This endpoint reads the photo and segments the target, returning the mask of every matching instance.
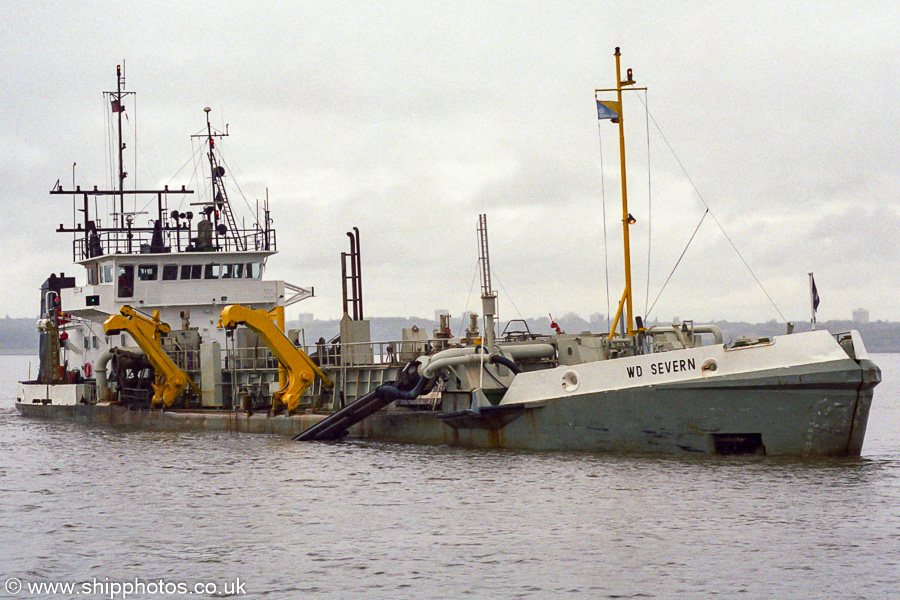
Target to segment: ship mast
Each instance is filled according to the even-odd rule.
[[[124,209],[124,181],[128,174],[124,170],[124,155],[125,144],[123,141],[123,128],[122,119],[125,108],[122,101],[124,96],[135,93],[123,91],[125,80],[121,65],[117,65],[117,90],[114,92],[107,92],[111,98],[112,111],[117,114],[118,150],[118,172],[117,176],[118,182],[119,209],[117,222],[119,227],[125,227],[125,221],[126,217]]]
[[[123,101],[125,96],[135,94],[124,90],[125,78],[122,65],[117,65],[117,90],[103,92],[104,102],[108,99],[113,113],[117,116],[118,174],[118,184],[109,186],[110,189],[99,189],[97,185],[90,189],[81,190],[81,185],[66,191],[58,181],[49,194],[60,194],[82,197],[82,208],[75,209],[83,213],[83,224],[75,222],[71,228],[61,224],[55,231],[63,233],[74,233],[76,237],[73,247],[73,257],[76,262],[108,254],[132,254],[136,243],[143,253],[145,245],[150,253],[161,253],[170,251],[164,236],[166,232],[174,232],[177,242],[183,233],[190,234],[190,226],[178,223],[177,216],[175,225],[169,225],[165,219],[168,194],[190,194],[195,193],[182,186],[180,190],[170,190],[167,185],[162,189],[124,190],[124,181],[128,174],[124,169],[124,152],[126,145],[123,140],[123,126],[122,119],[125,108]],[[135,198],[140,195],[155,195],[157,199],[157,220],[151,227],[135,226],[134,217],[145,212],[125,212],[124,198],[127,194]],[[102,226],[99,212],[91,219],[89,196],[112,198],[113,210],[109,215],[112,219],[112,225]],[[116,210],[116,198],[118,198],[118,210]]]
[[[633,311],[630,242],[630,226],[636,222],[635,218],[628,212],[626,170],[624,123],[622,104],[622,94],[623,88],[635,85],[631,69],[627,69],[627,79],[623,80],[621,76],[620,59],[620,50],[617,46],[615,50],[616,72],[616,89],[597,89],[595,93],[615,91],[618,99],[614,102],[605,102],[597,100],[600,119],[610,118],[614,123],[618,123],[619,137],[620,171],[622,196],[622,214],[625,284],[625,289],[608,337],[613,338],[620,318],[624,321],[627,336],[632,338],[635,334],[635,319]],[[631,88],[633,90],[643,90],[647,88]]]
[[[490,264],[488,243],[487,220],[486,214],[480,214],[477,228],[479,245],[479,263],[481,272],[482,302],[482,310],[485,322],[484,327],[484,345],[488,352],[493,352],[495,341],[495,319],[497,311],[497,294],[492,288],[490,270]]]

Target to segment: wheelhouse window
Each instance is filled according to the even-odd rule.
[[[204,274],[204,279],[217,279],[220,277],[221,269],[221,265],[213,263],[205,265]]]
[[[133,297],[134,291],[134,265],[123,265],[118,267],[118,274],[117,293],[119,298],[129,298]]]
[[[99,282],[99,270],[97,266],[94,266],[87,269],[87,281],[88,285],[97,285]]]
[[[113,265],[104,265],[102,268],[102,274],[101,283],[113,283]]]
[[[226,279],[236,278],[241,276],[235,274],[236,268],[242,266],[237,264],[225,264],[221,266],[222,271],[221,278]]]
[[[251,278],[256,279],[261,276],[261,263],[246,263],[246,278]]]
[[[202,265],[197,264],[195,265],[182,265],[181,270],[181,279],[184,280],[196,279],[200,279],[202,274]]]
[[[158,265],[154,264],[147,264],[143,265],[138,265],[138,279],[142,281],[155,281],[157,278]]]
[[[178,265],[164,265],[162,272],[162,281],[172,281],[177,280],[178,276]]]

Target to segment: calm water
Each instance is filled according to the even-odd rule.
[[[0,597],[75,597],[22,592],[7,595],[3,584],[11,575],[24,582],[155,582],[220,585],[219,594],[131,594],[135,598],[201,598],[205,597],[373,599],[388,598],[897,598],[900,578],[900,355],[877,355],[885,380],[877,391],[862,459],[817,461],[718,457],[662,458],[495,452],[365,443],[304,444],[274,437],[207,433],[156,433],[28,420],[10,413],[0,414]],[[15,380],[27,376],[27,357],[0,357],[4,374],[2,407],[11,407]],[[83,598],[123,597],[97,587]]]

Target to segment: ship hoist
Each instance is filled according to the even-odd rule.
[[[151,404],[152,407],[171,407],[188,384],[200,396],[200,390],[184,371],[180,369],[162,349],[161,338],[172,330],[170,326],[159,319],[159,310],[154,310],[152,318],[143,315],[127,305],[120,309],[121,315],[112,315],[102,324],[107,335],[114,335],[124,331],[130,335],[144,353],[154,370],[155,380],[153,384],[154,394]]]
[[[259,335],[286,372],[281,389],[273,394],[273,414],[286,408],[289,414],[298,407],[302,397],[317,376],[321,379],[323,387],[330,388],[334,384],[305,352],[293,345],[284,332],[273,320],[280,317],[276,314],[281,307],[268,311],[261,309],[251,309],[241,305],[230,305],[223,308],[218,326],[228,329],[233,329],[239,325],[245,326]]]
[[[282,330],[273,320],[276,316],[273,312],[252,309],[239,305],[231,305],[223,309],[218,326],[230,329],[243,325],[257,333],[284,369],[282,388],[273,394],[273,412],[285,409],[290,413],[298,407],[304,394],[313,382],[316,376],[320,378],[324,387],[329,388],[334,384],[319,368],[306,353],[293,345]],[[154,311],[152,318],[142,315],[128,305],[120,309],[121,314],[110,316],[104,323],[104,330],[109,335],[127,332],[145,354],[155,372],[153,407],[171,407],[188,385],[200,396],[200,390],[187,374],[175,364],[162,348],[161,338],[172,330],[170,326],[159,319],[159,311]]]

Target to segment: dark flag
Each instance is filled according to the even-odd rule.
[[[809,274],[811,309],[811,319],[812,329],[815,330],[816,326],[816,312],[820,302],[819,296],[812,271]]]
[[[811,277],[812,293],[812,298],[813,310],[816,311],[819,305],[820,301],[819,295],[817,289],[814,279],[814,277]]]

